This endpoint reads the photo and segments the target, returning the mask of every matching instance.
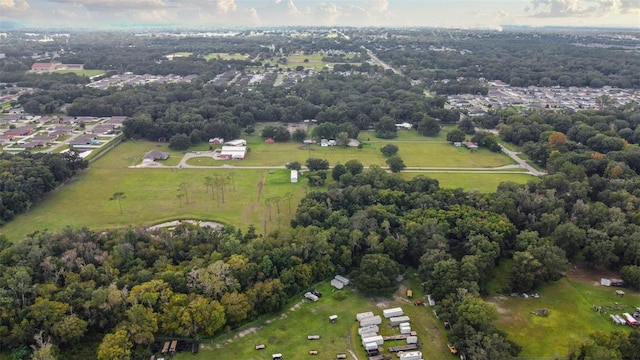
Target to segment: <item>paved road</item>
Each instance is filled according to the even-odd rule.
[[[516,161],[521,168],[523,168],[527,169],[530,174],[537,176],[541,176],[546,175],[546,172],[543,172],[539,171],[533,167],[526,161],[517,156],[520,153],[511,151],[502,145],[500,145],[502,152],[506,154],[511,157],[514,161]]]
[[[513,153],[509,155],[519,163],[515,165],[507,165],[498,167],[490,168],[454,167],[407,167],[403,172],[445,173],[490,173],[513,174],[529,174],[539,176],[544,174],[531,167],[525,162]],[[208,166],[190,165],[186,162],[191,158],[204,157],[213,157],[214,152],[210,151],[203,151],[201,152],[190,152],[185,154],[177,166],[165,166],[155,162],[151,163],[144,163],[139,165],[131,166],[129,168],[151,168],[164,169],[168,168],[215,169],[262,170],[286,169],[285,165],[275,166],[252,166],[238,165],[222,164],[218,166]],[[529,172],[518,171],[516,169],[526,168]],[[367,165],[365,168],[369,168]],[[386,167],[381,168],[386,169]]]
[[[367,53],[371,59],[386,70],[392,70],[395,74],[399,75],[404,76],[401,72],[392,67],[386,63],[382,61],[370,50],[363,46],[361,46]]]

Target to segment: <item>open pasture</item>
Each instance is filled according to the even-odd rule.
[[[598,331],[610,332],[615,330],[630,331],[630,326],[615,325],[609,317],[611,313],[617,314],[634,311],[635,307],[640,306],[640,294],[627,289],[625,297],[616,297],[615,292],[618,288],[600,286],[597,282],[574,279],[568,276],[557,282],[543,286],[539,292],[540,298],[511,297],[500,295],[487,299],[497,306],[499,314],[498,328],[506,332],[509,338],[522,346],[521,357],[543,357],[564,358],[571,343],[585,340],[589,334]],[[539,309],[548,309],[549,316],[536,316],[531,313]],[[599,313],[593,309],[594,305],[603,307],[603,311]]]
[[[131,169],[126,166],[140,163],[143,154],[152,143],[127,141],[93,163],[89,169],[74,180],[58,189],[27,213],[20,215],[0,229],[13,242],[34,231],[57,230],[68,226],[85,226],[98,229],[152,224],[179,219],[194,219],[215,221],[245,228],[250,224],[255,225],[259,232],[263,231],[267,212],[266,199],[281,199],[279,214],[273,205],[271,220],[266,222],[268,232],[287,224],[299,201],[305,194],[305,184],[290,184],[288,170],[213,169]],[[220,192],[214,200],[205,182],[207,176],[231,177],[225,189],[223,204]],[[122,202],[123,214],[119,212],[118,202],[108,200],[116,192],[124,192],[126,197]],[[178,189],[182,183],[187,184],[186,196],[178,199]]]
[[[352,351],[359,359],[367,359],[357,331],[359,323],[355,321],[355,314],[372,310],[376,315],[382,315],[382,309],[400,306],[411,319],[412,329],[418,332],[418,338],[422,345],[420,349],[431,360],[442,360],[451,358],[444,341],[443,330],[428,306],[414,306],[413,301],[424,296],[420,293],[414,293],[414,299],[406,299],[403,295],[407,285],[402,286],[397,295],[391,299],[371,299],[362,297],[350,285],[341,290],[335,290],[326,281],[316,287],[323,295],[317,303],[304,299],[302,295],[295,297],[284,311],[278,314],[262,318],[233,332],[210,341],[203,342],[200,352],[195,356],[190,353],[178,353],[174,359],[235,359],[254,360],[271,359],[272,353],[282,353],[285,359],[335,359],[336,353],[346,353],[349,359],[354,359],[348,352]],[[399,333],[397,328],[391,328],[386,319],[380,327],[381,334],[389,334]],[[336,300],[332,295],[336,292],[342,292],[347,296],[342,300]],[[331,324],[328,320],[328,316],[338,315],[337,323]],[[307,335],[320,335],[320,340],[307,340]],[[392,344],[399,345],[401,341],[385,342],[384,348]],[[262,350],[254,350],[257,344],[263,344],[267,347]],[[309,350],[318,350],[318,356],[309,355]]]

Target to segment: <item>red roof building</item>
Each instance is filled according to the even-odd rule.
[[[54,63],[41,63],[37,62],[32,65],[31,69],[32,71],[41,72],[51,71],[55,70],[57,65]]]

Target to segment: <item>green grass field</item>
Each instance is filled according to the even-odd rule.
[[[488,300],[497,305],[500,316],[498,327],[508,333],[509,338],[522,346],[521,357],[565,357],[570,343],[583,340],[591,333],[598,331],[609,332],[615,330],[629,331],[631,327],[615,325],[609,318],[609,313],[621,314],[625,312],[633,312],[636,306],[640,306],[640,294],[627,289],[625,297],[616,297],[615,292],[616,288],[600,286],[597,282],[591,280],[564,278],[557,282],[546,285],[539,291],[540,298],[534,299],[515,298],[507,296],[496,296]],[[543,308],[550,310],[547,317],[532,315],[531,312]],[[607,313],[598,313],[592,309],[594,305],[603,307],[607,309]],[[620,310],[614,310],[616,302]]]
[[[355,314],[372,310],[376,315],[382,315],[382,309],[400,306],[411,319],[412,329],[418,333],[421,349],[429,360],[443,360],[451,358],[444,339],[444,331],[433,315],[429,307],[412,305],[413,301],[424,296],[418,290],[414,290],[414,298],[411,300],[404,297],[406,286],[415,282],[411,280],[404,284],[393,299],[374,299],[364,298],[350,287],[340,290],[334,290],[326,281],[315,288],[323,293],[323,297],[316,303],[304,299],[302,295],[295,297],[284,312],[273,316],[262,318],[227,335],[203,343],[204,348],[195,356],[190,353],[181,353],[176,355],[175,359],[235,359],[252,360],[271,359],[272,353],[282,353],[285,359],[305,359],[310,357],[309,350],[319,350],[318,359],[335,359],[336,353],[346,353],[351,350],[361,359],[367,359],[357,331],[359,323],[355,321]],[[399,334],[398,328],[390,328],[386,320],[380,326],[380,333],[384,335]],[[347,294],[344,300],[336,300],[331,295],[337,291]],[[333,325],[328,320],[328,316],[338,314],[338,321]],[[403,344],[402,341],[387,342],[384,347]],[[307,340],[307,335],[320,335],[320,340]],[[255,350],[256,344],[266,344],[266,350]]]
[[[69,73],[74,73],[79,76],[93,77],[94,76],[101,75],[105,73],[103,70],[56,70],[55,73],[62,73],[60,74]]]
[[[244,229],[250,224],[254,224],[259,231],[263,231],[267,210],[264,199],[276,197],[282,198],[280,215],[272,208],[272,220],[267,222],[267,231],[275,230],[276,226],[286,226],[290,218],[288,197],[291,196],[291,213],[294,213],[298,202],[305,195],[305,184],[290,184],[288,170],[276,170],[271,173],[267,170],[191,169],[131,169],[126,166],[140,163],[142,155],[147,151],[156,148],[153,143],[126,141],[93,163],[88,170],[69,183],[58,189],[27,213],[20,215],[0,229],[11,241],[16,241],[34,231],[49,229],[53,231],[68,226],[85,226],[98,229],[122,227],[132,225],[149,225],[175,219],[191,219],[210,220],[235,225]],[[204,181],[205,176],[227,176],[233,173],[235,188],[225,192],[225,203],[212,200]],[[180,183],[188,183],[189,205],[177,198]],[[108,200],[116,192],[125,192],[126,198],[122,203],[123,214],[119,213],[118,202]]]
[[[288,170],[228,169],[133,169],[127,167],[140,164],[145,153],[154,149],[170,152],[170,159],[158,162],[166,166],[176,166],[185,152],[171,151],[166,143],[159,144],[143,141],[125,141],[93,163],[88,170],[47,197],[27,213],[20,215],[0,229],[0,233],[15,241],[34,231],[57,230],[68,226],[85,226],[98,229],[151,224],[178,219],[212,220],[245,228],[250,224],[264,232],[266,212],[265,198],[286,198],[286,210],[278,214],[272,213],[272,220],[266,222],[267,231],[287,225],[289,220],[289,196],[293,214],[299,200],[304,196],[306,183],[290,184]],[[216,161],[203,157],[191,159],[189,165],[221,165],[225,163],[238,166],[261,165],[281,166],[290,161],[305,162],[309,156],[328,159],[331,164],[357,159],[367,165],[385,165],[383,155],[375,148],[312,147],[310,151],[292,142],[280,144],[265,144],[259,136],[247,137],[251,150],[246,161]],[[410,153],[405,161],[409,166],[451,166],[476,167],[504,164],[504,158],[494,153],[464,153],[446,143],[421,143],[426,148],[441,154],[423,159]],[[487,192],[494,191],[500,182],[509,181],[524,183],[533,178],[525,174],[451,173],[420,173],[438,179],[443,188],[459,188]],[[205,176],[226,176],[233,173],[236,190],[226,192],[226,202],[219,204],[211,199],[204,182]],[[398,137],[405,143],[399,143],[401,154],[408,144],[419,151],[420,143],[411,139],[417,135],[408,132]],[[181,183],[188,183],[189,204],[179,202],[177,189]],[[116,192],[124,192],[127,198],[123,202],[123,214],[119,213],[118,203],[107,200]],[[208,150],[208,144],[201,144],[193,150]],[[406,172],[405,176],[410,177],[419,174]]]
[[[223,60],[247,60],[249,55],[245,54],[240,54],[236,53],[232,54],[228,53],[210,53],[204,56],[204,57],[207,61],[212,59],[216,59],[219,58]]]

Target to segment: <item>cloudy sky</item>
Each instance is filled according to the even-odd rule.
[[[200,26],[217,25],[263,26],[293,25],[416,26],[474,28],[496,28],[500,25],[563,26],[608,26],[640,28],[640,0],[0,0],[0,23],[8,21],[41,26],[130,26],[134,24]]]

